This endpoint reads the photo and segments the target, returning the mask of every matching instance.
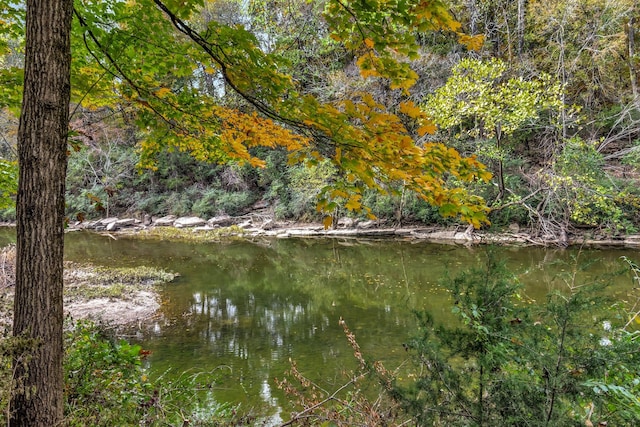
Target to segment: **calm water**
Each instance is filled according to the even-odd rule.
[[[204,244],[119,239],[83,233],[72,233],[67,236],[66,256],[69,260],[116,266],[154,266],[180,273],[179,279],[161,289],[162,318],[139,338],[142,345],[153,352],[149,360],[151,372],[207,371],[220,367],[220,381],[214,391],[215,399],[272,414],[276,421],[286,399],[272,381],[288,370],[290,358],[295,359],[301,372],[331,390],[345,381],[340,372],[356,365],[338,321],[342,316],[355,333],[365,355],[383,360],[388,368],[394,368],[408,357],[401,344],[411,335],[415,325],[413,310],[429,310],[441,321],[449,321],[451,303],[440,285],[442,276],[480,264],[485,248],[392,241],[367,241],[324,239],[267,240]],[[498,248],[499,254],[525,285],[529,297],[540,301],[551,289],[564,287],[561,273],[570,271],[578,251],[534,248]],[[595,261],[588,271],[579,276],[584,281],[624,268],[623,254],[640,263],[640,252],[629,250],[588,250],[579,254],[582,261]],[[632,287],[629,274],[616,277],[615,291],[621,300]],[[0,236],[0,244],[13,240],[12,231],[4,231]]]

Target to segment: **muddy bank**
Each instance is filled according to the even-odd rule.
[[[153,318],[159,307],[159,301],[156,285],[174,281],[176,274],[148,267],[122,268],[110,268],[70,263],[65,263],[64,276],[64,314],[74,319],[90,319],[110,327],[122,327],[147,321]],[[9,246],[0,251],[0,331],[11,326],[13,314],[13,298],[15,286],[15,247]]]

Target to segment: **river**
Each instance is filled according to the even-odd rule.
[[[209,371],[217,368],[218,380],[213,389],[214,399],[262,414],[270,414],[274,423],[287,416],[286,398],[273,382],[289,368],[289,359],[295,359],[299,370],[329,391],[345,382],[342,371],[355,366],[354,355],[338,323],[342,317],[355,334],[365,356],[382,360],[388,368],[394,369],[409,357],[401,345],[416,329],[414,310],[428,310],[441,322],[452,322],[451,303],[441,278],[482,263],[486,248],[392,240],[290,239],[239,240],[222,243],[193,243],[146,240],[75,232],[67,234],[65,255],[68,260],[111,266],[153,266],[180,273],[178,280],[161,287],[161,310],[159,319],[133,339],[152,352],[148,360],[151,374]],[[540,302],[550,290],[567,287],[564,280],[576,265],[575,257],[581,266],[591,262],[589,269],[578,274],[577,281],[583,283],[624,268],[623,255],[640,263],[640,252],[628,249],[549,249],[525,247],[499,247],[497,252],[524,285],[527,299]],[[633,286],[630,273],[610,277],[617,298],[624,299]],[[0,233],[0,244],[14,239],[12,230]]]

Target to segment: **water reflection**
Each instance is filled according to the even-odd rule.
[[[208,371],[225,365],[213,394],[215,399],[273,413],[276,420],[286,411],[286,399],[272,381],[289,368],[289,358],[296,359],[300,371],[330,391],[345,382],[340,372],[355,366],[352,349],[348,345],[338,321],[342,316],[355,333],[365,355],[381,359],[391,370],[403,363],[407,356],[401,345],[415,329],[414,310],[428,309],[441,322],[452,320],[450,295],[441,287],[441,278],[479,264],[486,248],[393,241],[363,242],[315,239],[277,240],[262,242],[229,242],[217,244],[201,244],[114,239],[83,233],[67,235],[66,258],[106,265],[146,265],[157,266],[180,273],[179,279],[161,290],[161,318],[146,331],[140,342],[153,353],[150,360],[152,370],[160,374],[170,368],[175,373],[192,369]],[[564,250],[532,248],[498,248],[499,255],[526,286],[526,296],[542,302],[549,290],[566,288],[565,278],[574,273],[575,256],[587,263],[594,260],[589,269],[575,272],[580,283],[621,270],[620,256],[625,255],[638,262],[638,253],[628,250]],[[628,274],[610,278],[617,282],[621,300],[631,290],[632,282]],[[0,238],[11,239],[10,232]]]
[[[310,307],[309,300],[303,303],[286,301],[273,297],[266,306],[264,298],[251,293],[245,296],[244,304],[236,304],[231,297],[221,297],[222,290],[218,288],[208,292],[196,292],[192,294],[192,300],[184,324],[189,331],[194,328],[199,331],[200,342],[209,343],[209,350],[220,357],[231,356],[242,358],[259,357],[263,348],[269,348],[269,355],[272,360],[280,360],[291,353],[294,340],[309,340],[329,329],[331,319],[325,314],[316,315]],[[247,346],[246,342],[258,342],[262,344],[254,348]]]

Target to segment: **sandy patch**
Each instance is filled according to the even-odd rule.
[[[131,325],[152,319],[160,306],[157,285],[172,281],[177,275],[163,270],[142,266],[131,268],[112,268],[66,263],[64,274],[64,313],[75,319],[90,319],[111,326]],[[9,328],[12,322],[15,281],[13,265],[15,248],[10,246],[0,251],[0,330]]]
[[[156,312],[160,306],[158,302],[158,296],[156,292],[144,291],[136,291],[126,299],[104,298],[98,298],[82,301],[74,301],[65,305],[65,313],[75,319],[90,319],[99,322],[117,326],[131,324],[146,321],[154,317]]]

